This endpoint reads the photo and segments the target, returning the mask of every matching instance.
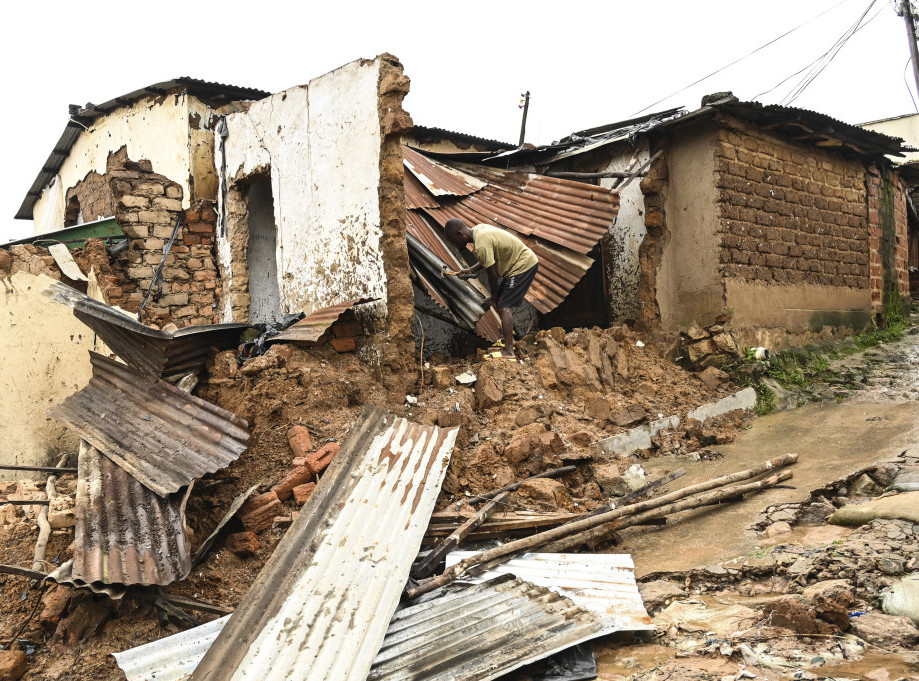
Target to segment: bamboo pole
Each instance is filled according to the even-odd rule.
[[[538,546],[542,546],[563,538],[624,517],[642,514],[648,511],[661,508],[681,499],[758,476],[797,462],[798,454],[787,454],[768,461],[758,466],[687,487],[659,497],[620,508],[595,516],[580,519],[529,537],[513,541],[467,558],[451,567],[442,574],[427,581],[414,588],[406,590],[405,595],[409,600],[454,581],[469,568],[479,564],[510,556]]]
[[[469,534],[483,523],[488,517],[507,496],[509,492],[501,492],[490,501],[447,537],[438,544],[410,574],[414,579],[423,579],[430,576],[444,556],[459,545]]]

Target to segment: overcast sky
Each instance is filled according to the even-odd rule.
[[[8,95],[0,109],[5,137],[0,204],[0,242],[32,234],[32,222],[11,219],[67,122],[67,104],[100,103],[147,85],[183,75],[275,92],[305,82],[354,59],[389,51],[400,58],[413,85],[404,105],[416,122],[515,143],[519,134],[519,94],[528,89],[532,95],[526,141],[545,144],[576,130],[624,119],[653,104],[648,112],[676,106],[696,108],[705,93],[731,90],[742,99],[753,99],[804,68],[804,72],[758,98],[765,103],[782,103],[803,76],[862,16],[871,0],[703,0],[522,2],[497,0],[458,3],[416,2],[237,2],[97,2],[90,4],[52,1],[8,4],[0,44]],[[860,28],[792,104],[856,123],[915,112],[903,73],[914,90],[904,23],[896,14],[894,0],[875,0]],[[667,96],[805,23],[796,31],[703,82],[673,96]]]

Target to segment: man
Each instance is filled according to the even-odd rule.
[[[473,278],[482,268],[486,272],[489,291],[491,295],[483,304],[485,308],[495,307],[501,320],[504,344],[501,355],[506,358],[514,358],[512,309],[521,305],[538,269],[538,260],[535,255],[520,239],[508,232],[496,227],[480,224],[470,229],[463,220],[456,218],[447,221],[445,228],[446,237],[460,249],[471,243],[478,263],[459,272],[458,277],[465,279]]]

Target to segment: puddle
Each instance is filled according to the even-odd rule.
[[[819,672],[820,676],[863,680],[864,681],[892,681],[899,679],[919,680],[919,662],[907,660],[904,656],[895,653],[877,652],[867,652],[860,661],[849,661],[839,664],[827,665],[812,671]]]
[[[919,402],[852,402],[815,404],[757,419],[750,430],[744,433],[733,443],[714,447],[724,456],[720,460],[692,462],[677,458],[663,457],[642,462],[649,480],[683,467],[688,473],[677,484],[685,486],[757,465],[770,458],[791,452],[799,453],[799,462],[790,468],[794,475],[786,487],[750,495],[743,501],[687,512],[671,519],[661,528],[642,527],[625,529],[623,550],[632,554],[638,576],[657,571],[678,571],[708,565],[753,552],[765,540],[748,529],[763,508],[771,504],[802,501],[808,498],[810,491],[868,465],[893,456],[914,445],[919,434]],[[807,533],[821,528],[799,528],[793,540],[828,544],[838,536],[823,542],[818,531],[811,536]],[[791,543],[787,534],[768,539],[769,544]]]

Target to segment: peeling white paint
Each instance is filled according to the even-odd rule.
[[[252,104],[248,111],[227,115],[228,135],[226,141],[227,175],[230,184],[270,167],[278,241],[278,268],[282,313],[313,310],[359,297],[386,298],[386,279],[383,265],[379,200],[381,134],[378,111],[379,60],[358,60],[313,80],[308,85],[294,87]],[[218,243],[223,278],[232,277],[228,243],[234,236],[228,233]]]
[[[608,305],[612,323],[620,323],[638,318],[638,298],[640,267],[639,249],[647,233],[644,220],[645,210],[643,195],[640,186],[640,178],[635,178],[620,194],[620,204],[616,222],[610,229],[611,238],[606,250],[607,260]],[[626,172],[635,150],[628,145],[622,145],[619,152],[601,172]],[[641,139],[636,168],[647,162],[650,156],[647,140]],[[600,186],[611,188],[619,179],[603,178]]]
[[[184,206],[189,206],[193,146],[201,143],[199,131],[190,131],[189,120],[190,110],[200,113],[207,110],[206,106],[194,97],[181,93],[160,98],[148,97],[120,108],[96,120],[80,134],[56,177],[58,187],[47,186],[33,209],[35,234],[40,234],[63,228],[67,190],[73,187],[93,171],[101,175],[105,174],[109,155],[126,145],[129,159],[136,161],[144,159],[151,161],[154,171],[180,184],[183,189]],[[94,220],[99,216],[83,216],[86,221]]]

